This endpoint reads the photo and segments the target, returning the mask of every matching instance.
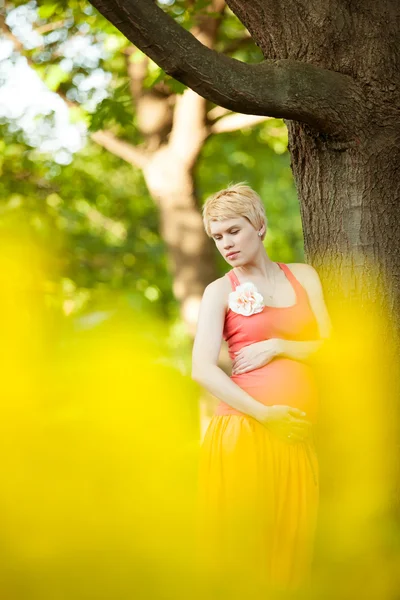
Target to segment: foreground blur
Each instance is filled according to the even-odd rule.
[[[123,312],[93,326],[74,327],[55,317],[43,300],[46,277],[46,259],[31,245],[12,239],[3,240],[0,255],[0,306],[2,337],[1,352],[3,394],[0,443],[2,448],[1,491],[2,519],[0,576],[3,597],[9,600],[119,599],[266,598],[254,582],[227,577],[216,569],[207,574],[195,560],[194,532],[197,465],[199,444],[198,387],[163,355],[165,326],[140,314]],[[343,315],[335,335],[316,363],[320,379],[322,412],[317,437],[321,476],[321,496],[313,586],[298,593],[298,598],[397,598],[400,587],[400,538],[392,507],[396,459],[394,428],[396,403],[389,378],[384,375],[384,354],[377,344],[381,322],[372,312]]]

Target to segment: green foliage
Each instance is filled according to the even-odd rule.
[[[50,2],[44,2],[38,9],[38,14],[40,18],[40,19],[45,20],[49,19],[57,12],[59,8],[59,4],[58,3]]]
[[[115,88],[112,96],[103,100],[97,105],[96,110],[90,116],[90,120],[89,131],[95,131],[109,127],[117,123],[123,128],[127,128],[131,125],[133,120],[132,99],[129,93],[129,84],[125,83]]]
[[[11,130],[6,122],[2,127],[3,141],[0,150],[1,182],[0,227],[4,230],[13,227],[24,230],[46,249],[49,256],[48,277],[54,292],[50,302],[73,315],[106,308],[113,293],[123,304],[151,310],[172,321],[178,313],[166,260],[164,243],[160,236],[158,211],[148,193],[141,173],[119,159],[91,143],[73,157],[71,164],[62,166],[27,145],[21,132]],[[81,0],[41,0],[38,4],[38,19],[34,26],[45,31],[42,46],[23,51],[50,89],[60,92],[76,103],[70,114],[71,122],[85,121],[91,131],[110,128],[114,134],[135,145],[145,142],[136,126],[136,115],[127,69],[129,63],[142,62],[147,66],[142,90],[154,89],[165,95],[181,94],[187,88],[166,74],[140,51],[136,49],[88,3]],[[269,223],[266,246],[272,258],[290,262],[304,259],[299,209],[289,165],[286,129],[281,121],[269,120],[256,128],[209,137],[195,170],[197,194],[203,200],[211,193],[235,181],[245,180],[259,192],[265,202]],[[227,7],[219,26],[216,48],[246,62],[259,62],[263,57],[243,26]],[[205,14],[209,15],[209,0],[178,0],[170,6],[161,6],[183,26],[190,29]],[[84,50],[67,69],[62,61],[65,41],[86,39],[90,48],[99,48],[99,59],[92,64],[86,63]],[[82,94],[81,85],[95,70],[111,74],[105,98],[90,106],[95,89]],[[224,273],[228,265],[217,255],[220,272]],[[178,323],[174,330],[183,345]],[[24,0],[18,0],[11,6],[24,6]],[[52,114],[44,117],[51,126]]]
[[[50,90],[54,91],[58,90],[61,84],[69,80],[69,74],[62,69],[58,64],[54,64],[49,66],[46,70],[44,78],[44,83]]]
[[[23,232],[44,250],[49,259],[47,270],[49,285],[54,292],[49,301],[60,309],[68,302],[68,313],[77,314],[83,311],[99,310],[116,301],[157,313],[165,317],[175,315],[176,307],[171,288],[171,282],[166,262],[164,244],[158,232],[158,212],[148,194],[141,173],[92,143],[77,154],[70,165],[61,167],[14,139],[4,130],[5,139],[0,146],[0,160],[2,176],[0,181],[1,211],[0,230]]]

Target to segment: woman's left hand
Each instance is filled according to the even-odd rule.
[[[236,355],[232,365],[232,374],[241,374],[261,367],[269,363],[274,358],[280,354],[281,350],[281,340],[277,338],[273,338],[254,343],[244,347],[239,351],[235,353]]]

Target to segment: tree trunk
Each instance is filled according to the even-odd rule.
[[[328,491],[332,485],[328,478],[336,478],[336,488],[331,489],[334,497],[341,480],[334,468],[323,468],[336,461],[338,445],[348,450],[344,460],[350,462],[349,456],[368,455],[385,447],[379,478],[373,482],[389,493],[388,510],[400,523],[400,420],[399,409],[400,387],[400,245],[399,135],[396,142],[396,124],[395,120],[382,131],[360,132],[361,139],[344,150],[336,148],[334,140],[326,140],[306,126],[293,122],[288,123],[292,168],[299,196],[307,261],[315,266],[324,282],[325,295],[335,330],[332,355],[323,368],[322,425],[326,455],[322,457],[322,472],[327,480],[321,483]],[[355,433],[360,427],[371,432],[369,440],[356,441]],[[332,435],[332,423],[342,432]],[[372,493],[371,480],[366,477],[370,491]],[[346,439],[339,445],[340,434]],[[355,482],[359,475],[356,471]]]
[[[399,150],[400,128],[396,139],[395,122],[382,132],[376,131],[360,134],[361,139],[344,151],[336,150],[334,142],[330,143],[300,124],[288,122],[292,167],[299,195],[304,234],[306,254],[309,261],[325,274],[330,295],[340,291],[347,302],[353,297],[359,303],[364,301],[372,303],[387,315],[390,331],[384,332],[389,335],[395,330],[400,330],[400,245],[400,187],[399,174],[400,154]],[[329,271],[334,267],[335,277],[328,279]]]
[[[198,201],[195,195],[192,170],[175,155],[167,146],[161,149],[152,159],[144,171],[145,181],[152,196],[156,201],[160,210],[160,222],[161,234],[166,245],[173,284],[173,290],[180,307],[181,315],[190,335],[195,334],[199,305],[205,286],[217,277],[215,255],[212,243],[205,233]]]

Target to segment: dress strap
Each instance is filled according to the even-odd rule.
[[[236,288],[240,283],[236,275],[232,269],[226,274],[230,280],[232,289],[234,292]]]
[[[295,276],[291,270],[286,264],[280,262],[276,262],[281,268],[284,272],[297,293],[304,294],[302,295],[307,294],[306,291],[302,285]]]

